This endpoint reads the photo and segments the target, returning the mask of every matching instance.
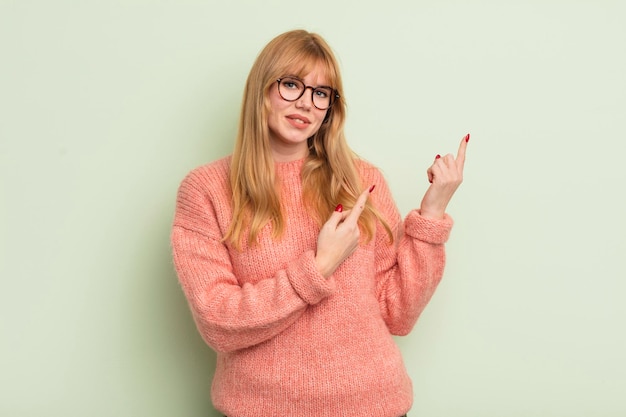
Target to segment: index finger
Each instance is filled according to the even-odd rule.
[[[461,141],[461,143],[458,150],[457,157],[456,159],[460,167],[461,171],[462,171],[464,166],[466,153],[467,146],[470,136],[469,132],[468,134],[463,137]]]
[[[351,221],[356,224],[360,215],[364,211],[366,202],[370,194],[370,190],[366,189],[358,198],[355,203],[355,204],[350,213],[344,221]]]

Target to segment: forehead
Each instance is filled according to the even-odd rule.
[[[319,61],[312,62],[302,65],[292,67],[286,71],[285,75],[292,75],[302,79],[306,83],[312,85],[332,85],[333,81],[329,75],[330,71],[324,63]]]

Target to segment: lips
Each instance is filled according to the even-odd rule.
[[[303,129],[307,128],[310,123],[309,119],[303,116],[296,114],[290,114],[292,115],[287,115],[286,117],[289,123],[293,126],[299,129]]]

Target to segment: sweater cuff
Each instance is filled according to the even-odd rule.
[[[318,271],[315,262],[314,251],[306,251],[298,261],[293,263],[286,268],[287,276],[292,286],[299,296],[307,303],[311,305],[316,304],[334,292],[336,288],[336,283],[332,277],[326,278]]]
[[[453,225],[453,220],[448,214],[444,214],[444,219],[437,219],[422,217],[419,210],[412,210],[407,216],[405,220],[405,233],[412,237],[431,244],[443,244],[448,240],[451,229]]]

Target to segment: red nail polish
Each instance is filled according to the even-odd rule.
[[[336,212],[341,212],[343,211],[343,207],[342,204],[338,204],[335,209]]]
[[[376,185],[372,185],[369,190],[370,193],[374,190],[375,186]]]
[[[470,136],[469,132],[465,137],[466,144],[468,141],[469,143]]]
[[[436,159],[440,159],[441,157],[438,153],[435,158]]]

